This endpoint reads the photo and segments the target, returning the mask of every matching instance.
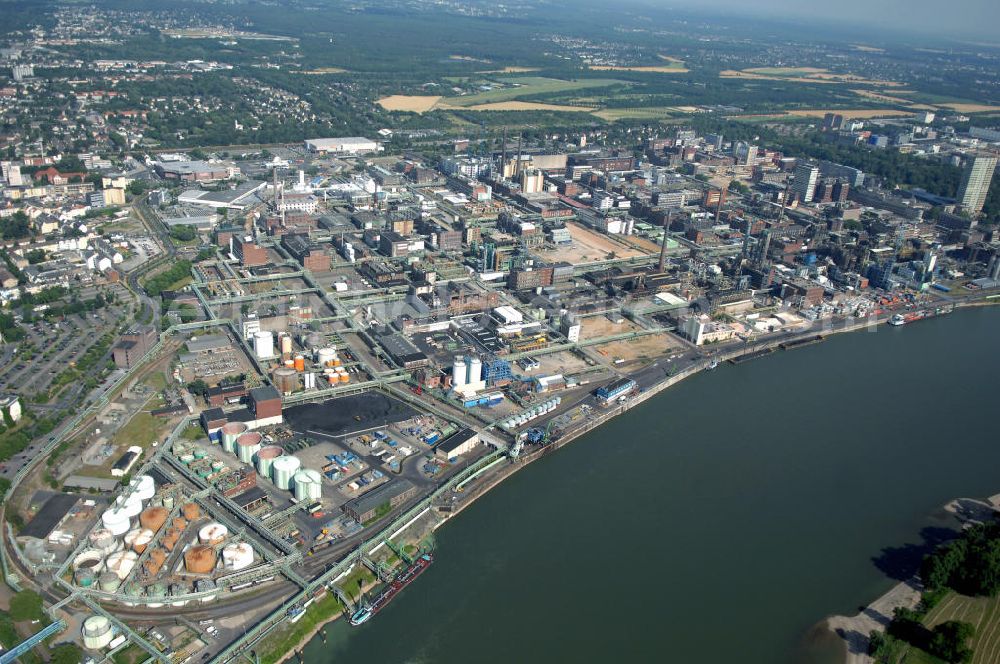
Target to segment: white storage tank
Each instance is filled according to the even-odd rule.
[[[120,510],[128,519],[136,518],[142,511],[142,501],[133,494],[127,497],[123,496],[118,496],[114,502],[114,507]]]
[[[100,551],[105,555],[112,553],[116,548],[117,539],[110,529],[104,527],[100,527],[93,530],[89,536],[89,540],[92,546]]]
[[[115,553],[108,557],[107,562],[107,569],[117,575],[120,580],[125,580],[135,566],[138,560],[138,556],[135,552],[129,551],[121,551]]]
[[[243,423],[231,422],[226,424],[222,428],[222,446],[224,450],[231,453],[235,453],[235,445],[238,438],[249,430],[248,426]]]
[[[254,553],[252,547],[246,542],[234,543],[225,546],[222,552],[223,565],[225,569],[233,571],[241,570],[251,566],[254,561]]]
[[[114,507],[103,513],[101,519],[103,527],[117,537],[125,534],[129,530],[130,524],[129,518],[124,511]]]
[[[481,382],[482,372],[482,362],[479,357],[473,356],[469,362],[468,367],[468,384],[477,384]]]
[[[199,540],[202,544],[213,545],[221,543],[228,535],[228,528],[222,524],[218,523],[210,523],[200,529],[198,535]]]
[[[100,615],[92,615],[83,622],[82,628],[83,644],[86,649],[94,651],[101,650],[107,647],[113,639],[114,635],[111,621],[106,616]]]
[[[256,456],[256,465],[258,473],[261,477],[270,477],[273,463],[276,459],[284,455],[284,451],[280,446],[272,445],[261,447]]]
[[[320,473],[312,469],[302,469],[295,473],[294,478],[294,494],[297,501],[316,501],[321,497],[322,481]]]
[[[318,349],[316,356],[318,364],[323,367],[332,366],[333,361],[337,359],[337,353],[335,349],[331,347],[327,347]]]
[[[145,502],[153,498],[156,491],[155,483],[152,477],[148,475],[142,475],[129,482],[132,489],[132,495],[138,497],[140,501]]]
[[[465,385],[467,382],[467,366],[463,356],[456,356],[452,368],[452,383],[453,387],[459,387]]]
[[[263,330],[255,333],[254,338],[254,351],[258,359],[268,359],[274,357],[274,340],[272,332]]]
[[[292,455],[286,455],[277,458],[273,461],[271,467],[274,484],[280,489],[287,490],[291,489],[293,476],[298,471],[301,466],[300,460],[296,457]]]
[[[251,464],[255,455],[261,448],[263,440],[261,434],[252,431],[242,434],[236,441],[236,450],[240,461],[247,464]]]

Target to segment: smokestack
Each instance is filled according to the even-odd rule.
[[[505,176],[505,171],[507,156],[507,129],[505,125],[502,134],[502,150],[501,159],[500,176],[502,180]]]
[[[514,174],[519,174],[521,169],[522,149],[522,139],[523,135],[519,134],[517,150],[517,161],[516,161]]]
[[[666,257],[666,253],[668,238],[668,231],[670,224],[672,215],[668,215],[664,220],[663,235],[659,256],[658,271],[661,274],[665,272]]]

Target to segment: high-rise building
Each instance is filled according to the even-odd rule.
[[[813,201],[815,194],[816,185],[819,177],[819,168],[813,164],[805,163],[801,163],[796,166],[792,189],[798,196],[801,203],[809,203]]]
[[[734,148],[734,155],[737,166],[752,166],[755,162],[758,152],[758,147],[743,141],[739,141]]]
[[[958,200],[963,211],[976,215],[982,211],[987,195],[998,161],[997,155],[980,153],[973,156],[967,161],[958,193]]]
[[[844,122],[844,118],[842,115],[833,113],[826,113],[822,125],[822,131],[837,131],[841,129]]]

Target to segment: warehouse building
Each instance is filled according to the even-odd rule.
[[[460,456],[473,451],[480,441],[479,434],[474,430],[469,428],[465,428],[441,442],[435,447],[435,454],[438,458],[448,462],[452,462]]]
[[[354,155],[367,154],[380,151],[381,147],[376,141],[362,137],[344,137],[340,138],[328,138],[306,139],[305,148],[311,152],[321,154]]]
[[[370,521],[378,516],[380,510],[385,513],[412,498],[417,494],[417,487],[405,479],[401,479],[378,487],[363,495],[349,501],[342,506],[342,510],[357,521],[362,524]]]

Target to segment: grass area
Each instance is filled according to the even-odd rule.
[[[366,567],[359,565],[339,583],[338,583],[345,595],[353,601],[357,600],[360,596],[359,589],[359,581],[366,587],[375,582],[376,578],[372,572]]]
[[[391,504],[387,501],[376,508],[374,516],[363,524],[366,527],[378,521],[388,515],[392,510]]]
[[[342,612],[343,608],[332,593],[328,593],[322,599],[313,603],[299,621],[278,632],[267,637],[266,648],[259,658],[263,664],[273,664],[287,655],[306,637],[319,625]]]
[[[201,439],[204,437],[204,430],[197,424],[191,424],[181,433],[181,437],[185,440],[193,441]]]
[[[155,390],[164,390],[167,386],[167,379],[163,372],[158,370],[152,372],[145,377],[142,382],[146,385]]]
[[[956,620],[972,624],[976,628],[971,645],[974,654],[971,664],[993,664],[1000,661],[1000,596],[992,597],[971,597],[950,592],[924,618],[924,625],[930,629],[949,620]],[[897,664],[945,664],[942,660],[919,649],[908,646],[903,653]]]
[[[606,87],[625,83],[624,81],[613,79],[591,79],[565,80],[542,77],[527,76],[497,79],[509,86],[501,89],[497,89],[460,97],[449,97],[444,100],[448,107],[466,107],[514,100],[526,96],[557,93],[589,88]]]
[[[193,282],[193,277],[188,275],[170,284],[166,289],[174,291],[178,290],[188,285]]]
[[[116,431],[112,438],[112,443],[124,445],[136,445],[145,448],[157,439],[157,434],[165,422],[163,418],[156,417],[145,411],[141,411]]]
[[[672,108],[644,107],[638,107],[636,108],[611,108],[603,109],[594,113],[594,115],[609,121],[614,121],[622,119],[662,119],[671,118],[676,111]]]

